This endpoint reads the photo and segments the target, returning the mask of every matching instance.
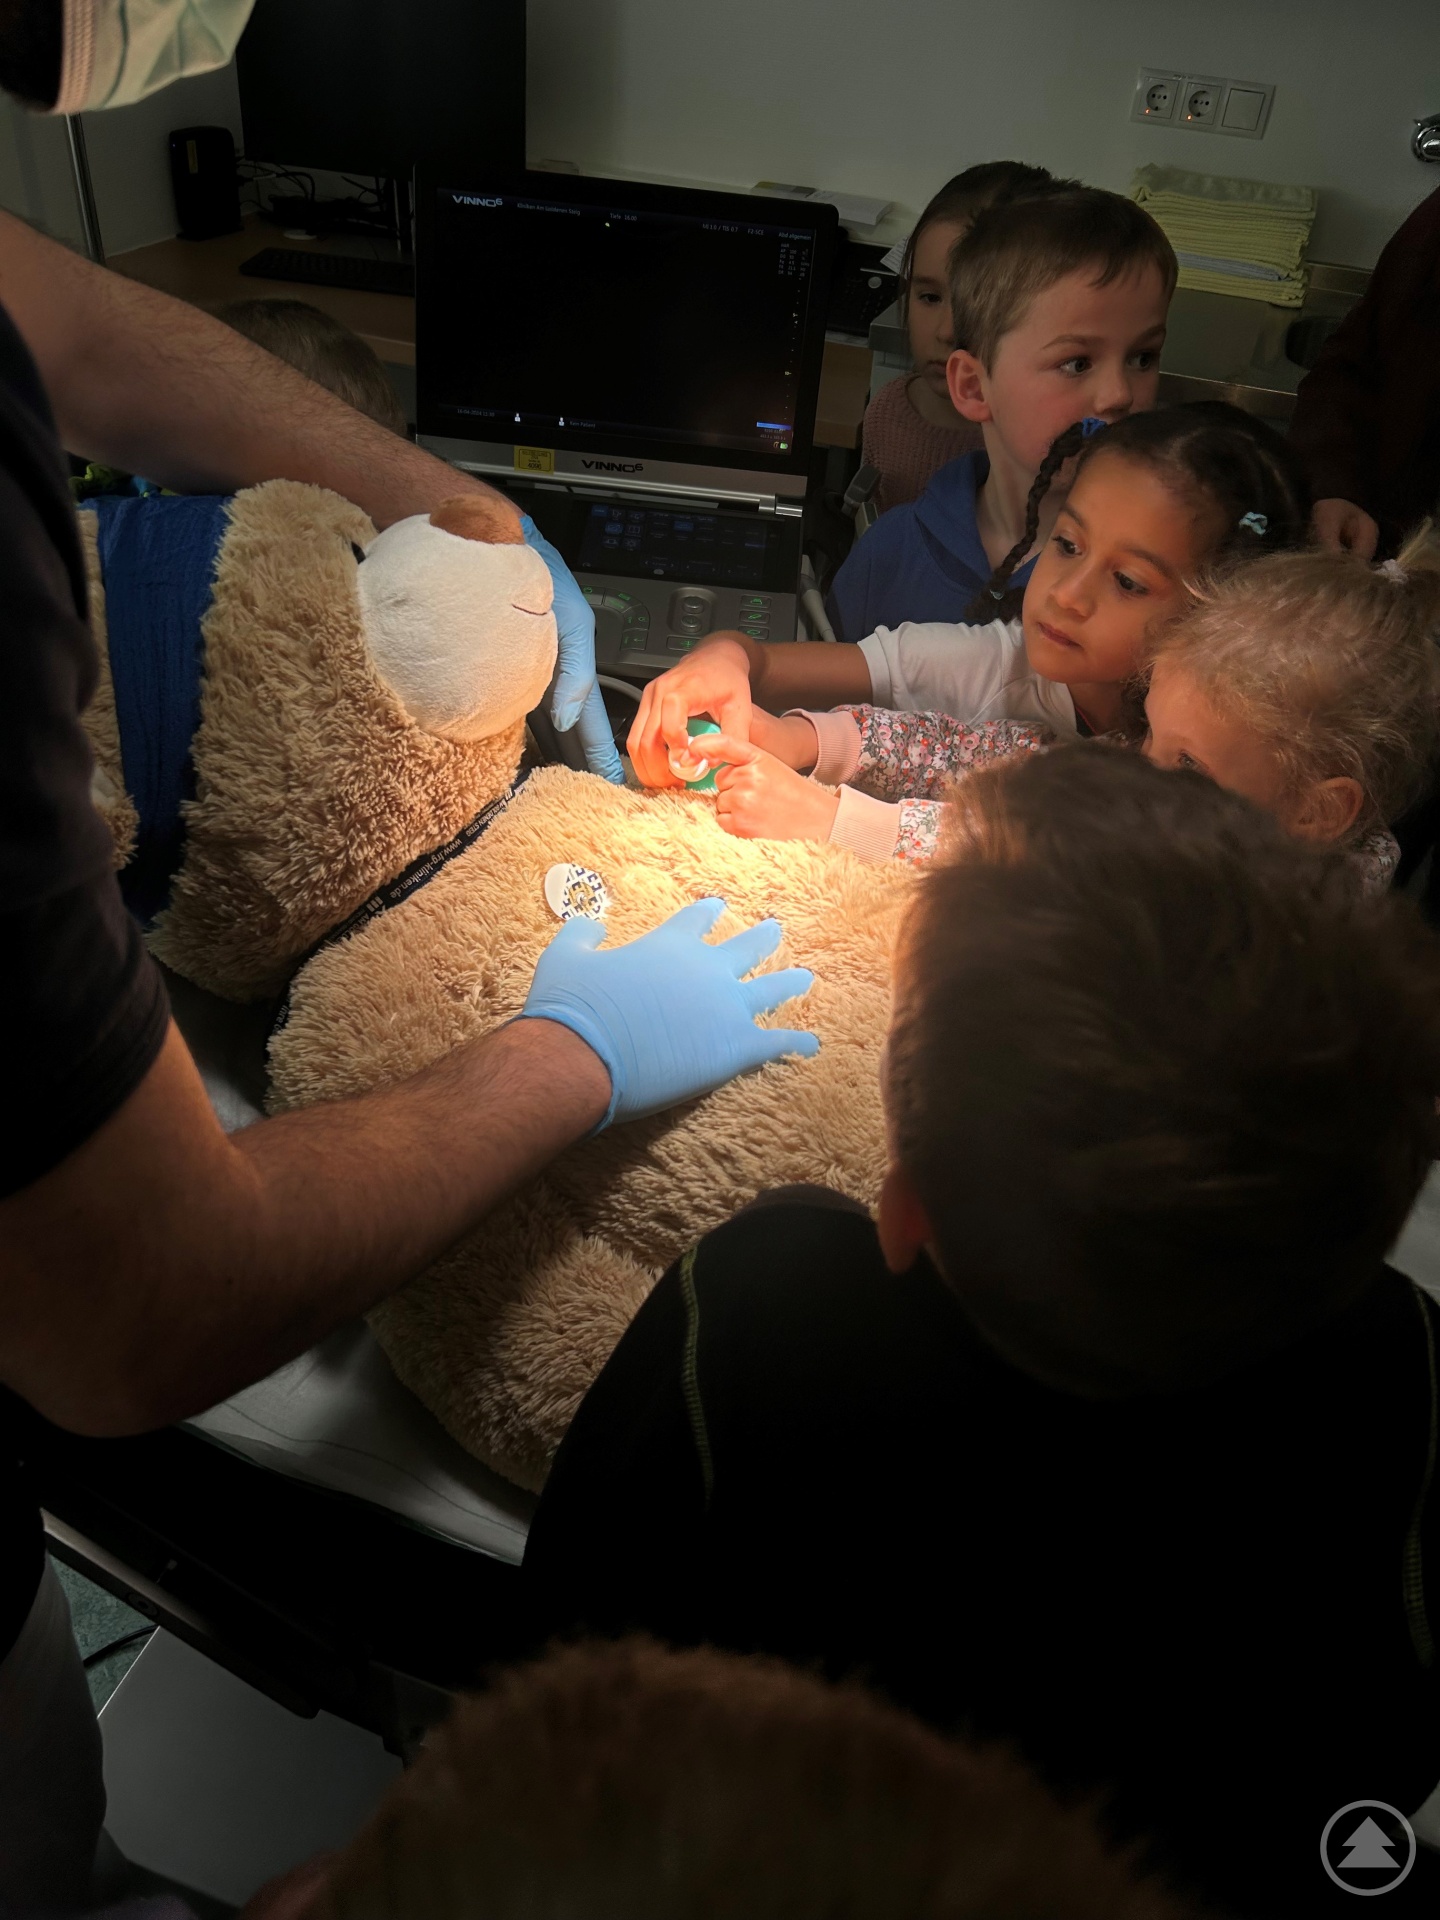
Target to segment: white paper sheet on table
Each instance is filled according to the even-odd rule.
[[[535,1499],[482,1466],[462,1449],[396,1377],[367,1327],[357,1320],[268,1377],[186,1424],[193,1430],[265,1467],[324,1488],[358,1497],[461,1544],[518,1565]],[[225,1003],[167,974],[174,1016],[191,1049],[222,1125],[233,1132],[260,1117],[268,1011]]]
[[[326,1488],[366,1500],[445,1537],[518,1565],[534,1498],[484,1468],[458,1445],[397,1379],[364,1323],[355,1323],[187,1425],[262,1465]]]

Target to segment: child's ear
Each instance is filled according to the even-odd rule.
[[[929,1217],[909,1176],[903,1168],[892,1160],[884,1178],[877,1210],[877,1234],[887,1267],[894,1273],[906,1272],[919,1254],[933,1239]]]
[[[1290,823],[1290,830],[1300,837],[1317,844],[1327,845],[1339,842],[1350,832],[1359,816],[1363,803],[1363,791],[1359,782],[1350,777],[1334,777],[1313,783],[1299,798]]]
[[[989,420],[992,416],[986,395],[987,379],[985,368],[975,355],[964,349],[956,349],[947,360],[947,387],[952,405],[962,417],[979,423]]]

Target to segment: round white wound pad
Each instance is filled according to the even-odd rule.
[[[573,863],[563,863],[552,866],[544,877],[544,893],[548,906],[562,921],[580,917],[602,921],[609,907],[608,892],[601,876],[592,870]]]

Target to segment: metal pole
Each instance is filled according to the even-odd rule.
[[[98,215],[95,203],[83,125],[79,115],[65,115],[65,120],[74,186],[86,253],[95,263],[103,265],[105,257]]]

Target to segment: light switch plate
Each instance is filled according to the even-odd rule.
[[[1255,139],[1263,138],[1273,103],[1274,87],[1261,83],[1237,81],[1229,83],[1214,132]]]

